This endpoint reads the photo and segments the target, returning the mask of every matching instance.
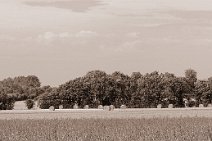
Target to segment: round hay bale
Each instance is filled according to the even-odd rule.
[[[127,109],[127,106],[126,105],[122,105],[121,104],[120,109]]]
[[[212,104],[208,104],[207,108],[208,107],[212,107]]]
[[[104,108],[101,104],[100,106],[99,104],[98,109],[104,109]]]
[[[104,106],[103,108],[105,111],[109,111],[110,109],[110,107],[108,106]]]
[[[78,109],[79,108],[77,104],[76,103],[73,107],[73,109]]]
[[[111,105],[109,107],[109,111],[113,111],[115,108],[115,106]]]
[[[158,108],[162,108],[162,104],[158,104],[157,107]]]
[[[173,104],[169,104],[168,107],[169,108],[174,108]]]
[[[59,109],[63,109],[63,105],[59,105]]]
[[[200,109],[201,108],[205,106],[203,104],[199,104]]]
[[[55,110],[54,106],[50,106],[49,109],[51,111],[55,111]]]
[[[89,109],[89,105],[85,105],[84,108],[85,109]]]

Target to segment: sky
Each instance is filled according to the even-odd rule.
[[[139,71],[143,74],[154,71],[175,73],[178,76],[184,76],[184,70],[191,68],[197,71],[199,79],[206,79],[212,75],[211,54],[212,56],[212,5],[211,0],[0,0],[0,80],[9,77],[33,75],[37,75],[43,85],[57,86],[77,77],[85,75],[88,71],[95,70],[102,70],[110,74],[117,70],[129,75],[133,72]]]

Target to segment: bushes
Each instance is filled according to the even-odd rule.
[[[11,97],[5,94],[0,94],[0,110],[12,110],[14,107],[15,100]]]
[[[39,107],[42,109],[49,109],[50,106],[54,106],[57,110],[61,104],[61,101],[58,99],[39,99]]]
[[[39,104],[38,104],[41,109],[49,109],[50,106],[54,106],[56,110],[57,109],[58,109],[60,105],[61,105],[65,106],[62,104],[62,99],[59,98],[59,94],[57,89],[55,88],[54,88],[50,91],[45,93],[38,98]]]
[[[32,109],[34,107],[35,103],[32,99],[29,99],[25,101],[26,106],[28,109]]]

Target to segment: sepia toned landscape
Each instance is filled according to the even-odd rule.
[[[0,83],[1,88],[0,123],[1,128],[0,132],[1,136],[0,139],[9,141],[18,140],[74,140],[78,141],[97,140],[118,140],[123,141],[133,140],[137,141],[142,140],[155,140],[160,141],[165,140],[169,141],[182,140],[194,140],[207,141],[212,139],[212,114],[211,97],[212,93],[211,88],[211,77],[207,81],[197,80],[197,72],[191,69],[185,70],[185,77],[177,77],[173,74],[168,73],[162,74],[155,72],[148,74],[142,75],[138,72],[134,73],[130,76],[125,75],[119,72],[116,72],[110,75],[98,70],[88,72],[85,76],[77,78],[59,86],[58,88],[47,86],[40,87],[39,79],[35,76],[19,77],[5,79]]]
[[[212,5],[211,0],[87,0],[0,0],[0,7],[0,121],[0,141],[212,141],[212,68],[211,64],[212,44]]]
[[[4,121],[0,120],[0,125],[1,127],[0,132],[1,134],[0,139],[9,141],[18,140],[24,141],[25,140],[35,141],[40,140],[44,141],[47,140],[55,141],[62,140],[67,141],[71,140],[78,141],[91,141],[95,140],[116,141],[141,141],[139,140],[151,141],[155,140],[160,141],[174,141],[178,140],[183,141],[189,141],[193,140],[202,141],[210,141],[212,137],[210,130],[212,125],[211,118],[158,118],[145,119],[141,118],[139,119],[59,119],[61,120],[56,119],[48,120],[49,119],[41,120],[16,120]]]

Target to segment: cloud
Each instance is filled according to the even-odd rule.
[[[86,38],[95,37],[99,34],[95,33],[97,32],[91,31],[81,30],[83,31],[80,31],[76,33],[62,32],[58,33],[54,32],[46,32],[39,35],[38,34],[38,39],[41,40],[51,41],[64,39],[77,38]]]
[[[127,37],[134,38],[138,38],[140,33],[138,32],[131,32],[127,34]]]
[[[137,52],[140,48],[143,42],[141,41],[143,40],[135,40],[129,41],[126,39],[125,41],[121,42],[115,43],[112,45],[107,43],[105,44],[100,45],[99,48],[102,52],[118,53],[124,53]]]
[[[30,0],[23,2],[27,5],[32,6],[49,7],[53,7],[62,9],[66,9],[71,10],[75,12],[85,12],[91,9],[92,8],[103,4],[100,1],[96,0],[34,0],[28,1]]]
[[[47,32],[43,34],[38,36],[39,39],[51,40],[57,37],[57,34],[56,34],[52,32]]]
[[[98,34],[96,32],[90,31],[85,31],[83,30],[79,32],[76,34],[76,37],[96,37]]]
[[[123,43],[118,47],[117,46],[116,51],[120,52],[127,51],[128,52],[129,51],[133,51],[137,48],[139,48],[139,47],[142,43],[142,41],[140,40],[135,40],[133,41],[127,41]]]

